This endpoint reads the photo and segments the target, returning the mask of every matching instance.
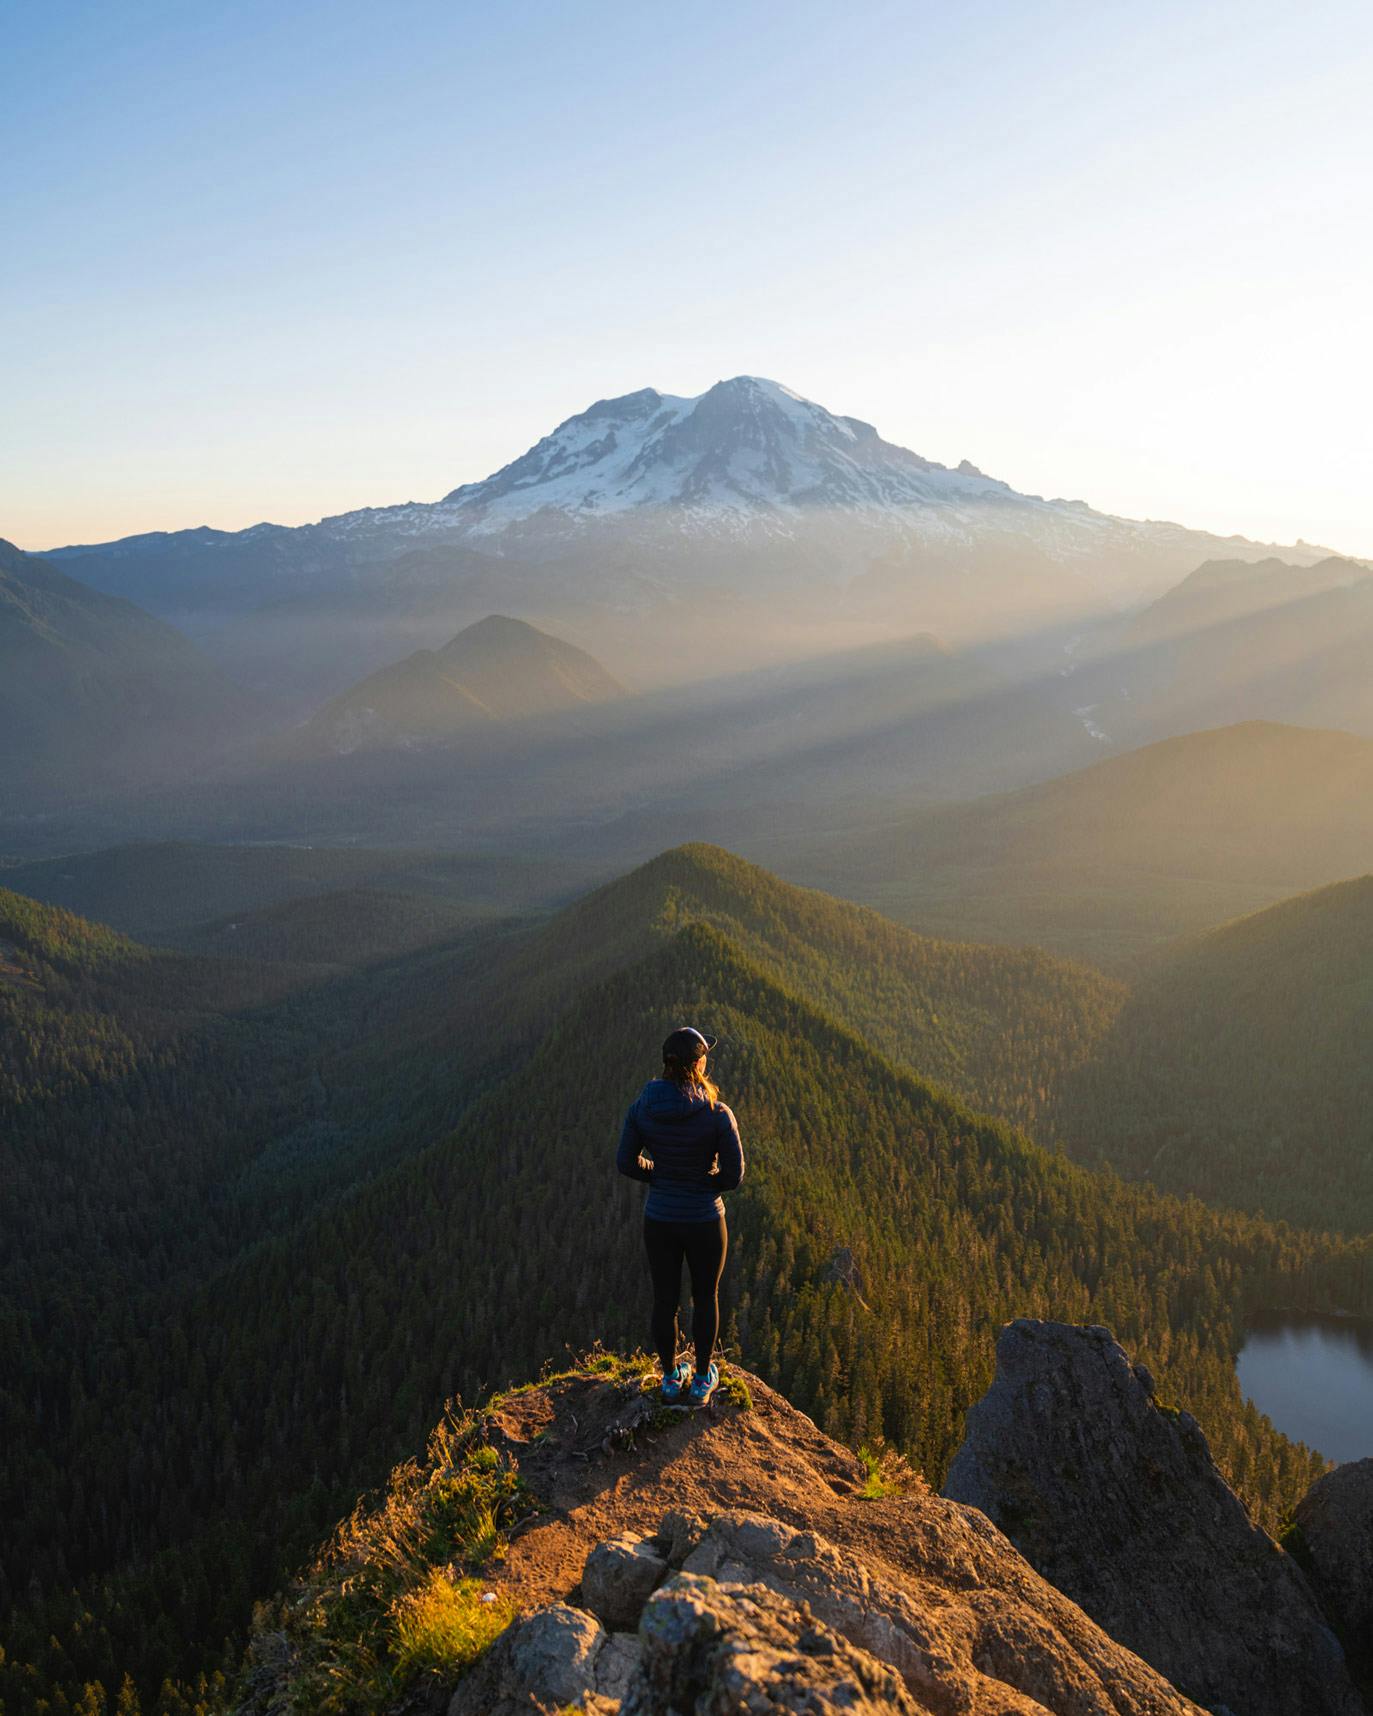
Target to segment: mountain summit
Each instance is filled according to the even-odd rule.
[[[966,464],[955,471],[883,440],[872,426],[853,417],[839,416],[774,381],[741,375],[716,384],[697,398],[682,398],[647,389],[596,404],[566,421],[521,457],[484,481],[456,488],[441,504],[464,514],[475,531],[493,531],[548,506],[575,515],[605,515],[640,506],[678,506],[700,525],[713,516],[819,508],[916,507],[985,501],[996,496],[1022,502],[1026,499]]]
[[[324,708],[308,726],[311,737],[323,737],[330,748],[345,751],[379,745],[404,745],[457,739],[494,724],[557,714],[620,697],[625,690],[591,655],[522,620],[492,614],[464,629],[439,651],[421,650],[372,674]]]

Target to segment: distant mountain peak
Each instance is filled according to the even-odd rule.
[[[591,655],[528,622],[502,614],[491,614],[464,628],[438,650],[422,649],[367,676],[320,711],[305,729],[307,746],[323,745],[338,752],[453,742],[507,722],[554,715],[620,697],[625,690]]]
[[[450,642],[449,647],[463,639],[485,642],[500,641],[516,642],[551,636],[527,621],[506,615],[493,613],[463,628]]]

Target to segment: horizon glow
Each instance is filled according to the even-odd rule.
[[[139,0],[121,8],[24,0],[7,14],[0,74],[0,168],[13,258],[0,289],[0,356],[8,397],[0,444],[0,534],[29,549],[200,525],[298,524],[361,506],[431,499],[487,475],[594,400],[646,387],[689,396],[734,373],[763,374],[948,466],[965,457],[1024,492],[1081,498],[1103,511],[1373,556],[1368,410],[1373,343],[1365,301],[1373,257],[1373,11],[1352,3],[1161,5],[1146,13],[1072,3],[928,5],[706,4],[685,24],[617,3],[576,11],[535,0],[515,14],[402,0],[384,18],[353,0],[275,8],[254,0],[228,14]]]

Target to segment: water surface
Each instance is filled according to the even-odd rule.
[[[1373,1320],[1305,1314],[1272,1313],[1252,1322],[1236,1362],[1241,1391],[1290,1438],[1304,1442],[1340,1464],[1373,1455]]]

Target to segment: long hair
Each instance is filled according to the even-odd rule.
[[[685,1095],[703,1098],[711,1108],[715,1107],[719,1098],[718,1086],[704,1074],[698,1076],[695,1070],[704,1056],[688,1063],[673,1057],[665,1057],[663,1067],[663,1077],[677,1085]]]

